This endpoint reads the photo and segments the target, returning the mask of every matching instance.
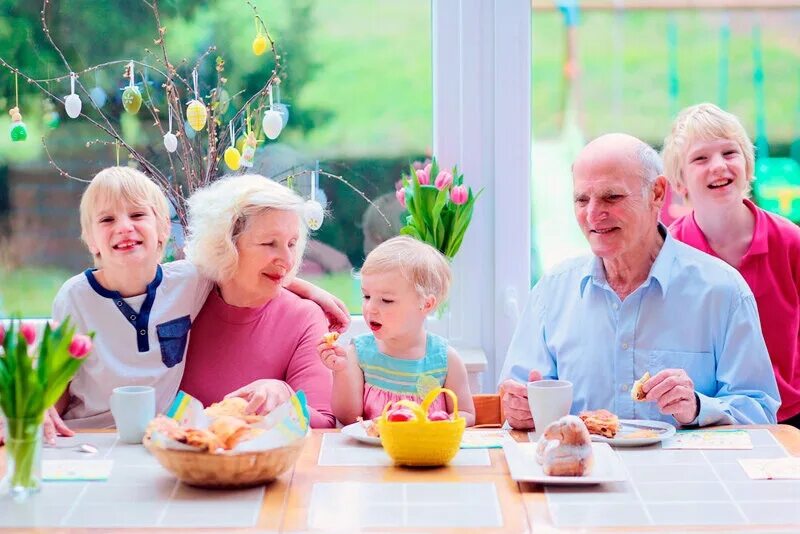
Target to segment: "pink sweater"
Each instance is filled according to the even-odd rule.
[[[310,411],[312,428],[335,427],[335,419],[331,411],[332,374],[321,362],[315,346],[327,331],[327,322],[322,311],[315,303],[302,299],[285,289],[272,300],[259,308],[241,308],[226,304],[215,290],[211,292],[191,328],[190,341],[181,389],[198,399],[206,406],[221,399],[228,393],[259,379],[269,378],[283,380],[294,390],[303,390],[306,394]]]

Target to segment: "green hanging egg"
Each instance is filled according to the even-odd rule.
[[[50,128],[54,129],[58,127],[60,122],[60,115],[54,109],[53,111],[49,111],[44,114],[45,125]]]
[[[134,86],[129,86],[123,91],[122,100],[124,109],[128,112],[134,114],[138,112],[142,104],[142,97],[138,88]]]
[[[20,121],[11,123],[10,132],[10,137],[13,142],[18,142],[27,140],[27,130],[26,126],[23,122]]]

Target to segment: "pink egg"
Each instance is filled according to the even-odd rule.
[[[450,415],[446,411],[438,410],[433,412],[428,415],[428,419],[431,421],[441,421],[450,420]]]

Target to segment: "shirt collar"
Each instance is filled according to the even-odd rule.
[[[657,223],[659,235],[665,240],[652,266],[649,274],[642,286],[650,285],[652,279],[656,280],[661,290],[662,296],[666,294],[668,288],[672,266],[675,256],[675,241],[661,222]],[[585,289],[590,281],[595,285],[602,288],[609,288],[601,258],[594,256],[586,264],[585,269],[580,281],[579,290],[581,298],[585,295]]]
[[[759,210],[751,200],[747,199],[743,199],[744,204],[750,209],[754,216],[755,223],[752,241],[748,250],[744,256],[768,253],[768,232],[767,215],[763,210]]]

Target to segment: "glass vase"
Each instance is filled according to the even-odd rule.
[[[5,430],[5,442],[6,470],[0,488],[16,501],[23,501],[40,490],[42,434],[43,422],[41,418],[29,419],[5,418],[4,422]]]

